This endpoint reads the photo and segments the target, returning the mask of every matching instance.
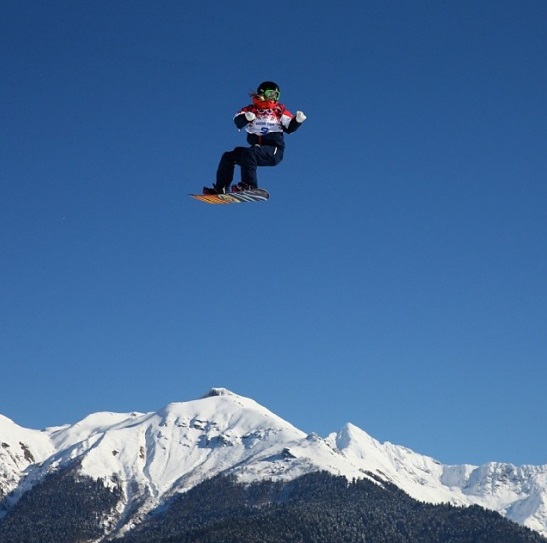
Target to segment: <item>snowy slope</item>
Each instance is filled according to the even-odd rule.
[[[6,417],[0,415],[0,498],[16,489],[21,479],[27,471],[53,454],[55,449],[49,438],[48,433],[22,428]]]
[[[511,520],[547,535],[547,465],[539,466],[517,466],[500,463],[488,463],[479,467],[471,465],[444,465],[429,457],[418,454],[404,447],[387,443],[381,444],[363,431],[348,423],[339,433],[330,435],[326,440],[334,447],[355,464],[365,466],[370,471],[392,482],[417,500],[433,503],[447,502],[456,505],[470,505],[475,504],[497,511]]]
[[[146,513],[160,505],[173,494],[185,491],[216,474],[233,474],[242,482],[266,479],[289,480],[309,472],[323,470],[352,479],[373,476],[392,482],[417,499],[433,503],[478,504],[497,511],[518,522],[547,535],[547,466],[513,466],[509,464],[487,464],[483,466],[447,466],[403,447],[376,441],[351,423],[324,439],[314,434],[308,435],[255,402],[224,389],[214,389],[200,400],[170,404],[158,412],[121,414],[111,413],[95,413],[75,424],[40,431],[24,429],[4,417],[0,417],[0,497],[12,492],[8,506],[51,469],[78,461],[84,474],[121,486],[125,497],[118,507],[118,526],[122,531],[140,521]]]

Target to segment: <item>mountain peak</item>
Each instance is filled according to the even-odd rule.
[[[237,396],[236,394],[229,390],[225,388],[219,387],[213,387],[204,395],[200,398],[203,399],[212,397],[223,396]]]

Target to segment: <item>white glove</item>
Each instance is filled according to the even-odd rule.
[[[303,123],[306,119],[307,118],[305,114],[301,111],[297,111],[296,114],[296,121],[299,123]]]
[[[245,111],[245,117],[248,122],[251,122],[255,120],[256,119],[256,115],[255,113],[251,111],[247,111],[246,113]]]

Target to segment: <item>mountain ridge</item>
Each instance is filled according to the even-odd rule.
[[[0,416],[0,495],[5,513],[31,488],[56,468],[78,464],[79,473],[121,489],[123,497],[117,507],[117,514],[123,521],[119,529],[122,534],[167,500],[217,475],[231,475],[244,484],[265,480],[289,481],[306,474],[322,471],[351,479],[366,479],[393,484],[414,498],[429,503],[449,503],[462,506],[481,505],[547,536],[547,466],[521,466],[492,462],[481,466],[463,465],[449,466],[402,446],[379,442],[351,422],[325,438],[303,432],[256,402],[223,388],[214,388],[199,399],[186,402],[174,402],[155,412],[145,413],[94,412],[75,424],[36,430],[22,428],[8,418]]]

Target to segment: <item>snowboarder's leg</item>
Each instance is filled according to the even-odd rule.
[[[258,146],[251,147],[242,149],[240,160],[241,170],[241,182],[253,188],[257,188],[257,177],[256,173],[257,163],[257,155],[256,150]]]
[[[215,188],[221,192],[226,188],[227,189],[233,181],[235,165],[240,163],[241,152],[246,149],[242,147],[236,147],[234,150],[225,152],[222,156],[219,163],[216,175],[216,179]]]
[[[248,148],[242,148],[240,160],[242,182],[247,184],[254,188],[258,187],[256,170],[258,166],[274,166],[280,163],[283,157],[283,149],[271,146],[264,146],[256,145]]]

